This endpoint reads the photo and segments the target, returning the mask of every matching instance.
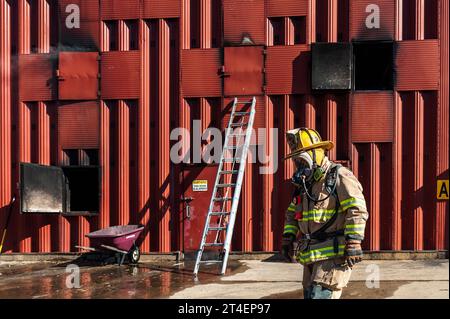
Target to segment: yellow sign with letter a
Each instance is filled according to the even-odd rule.
[[[437,183],[437,199],[442,200],[449,200],[449,180],[438,180]]]

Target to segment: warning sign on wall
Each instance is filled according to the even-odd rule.
[[[194,180],[192,184],[192,190],[195,192],[207,191],[208,189],[208,181],[206,180]]]
[[[438,180],[437,183],[437,199],[444,200],[448,200],[449,198],[449,180]]]

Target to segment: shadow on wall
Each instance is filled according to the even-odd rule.
[[[311,74],[310,76],[311,64],[311,51],[306,51],[308,52],[303,52],[293,60],[292,65],[292,82],[291,86],[292,88],[292,92],[310,92],[310,82]],[[308,72],[305,76],[305,69]]]

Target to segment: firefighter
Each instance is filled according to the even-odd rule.
[[[362,260],[362,252],[361,243],[364,238],[364,232],[368,214],[361,184],[350,170],[329,160],[325,152],[335,147],[331,141],[323,141],[316,130],[305,128],[300,128],[286,132],[286,138],[292,152],[285,157],[294,160],[296,171],[292,178],[295,189],[292,200],[285,214],[285,223],[282,242],[282,254],[288,260],[292,261],[293,257],[304,266],[303,281],[304,299],[340,299],[342,288],[347,286],[353,266]],[[294,242],[297,243],[294,255]]]

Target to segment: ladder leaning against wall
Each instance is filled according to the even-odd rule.
[[[243,179],[252,132],[255,115],[256,98],[254,97],[249,101],[239,101],[236,97],[234,99],[227,129],[223,148],[212,194],[204,227],[203,233],[194,268],[194,274],[196,277],[201,264],[207,264],[216,263],[221,264],[221,270],[220,274],[225,274],[229,255],[232,237],[240,196]],[[219,259],[202,260],[202,258],[205,247],[216,247],[220,248]],[[213,241],[210,240],[214,237]]]

